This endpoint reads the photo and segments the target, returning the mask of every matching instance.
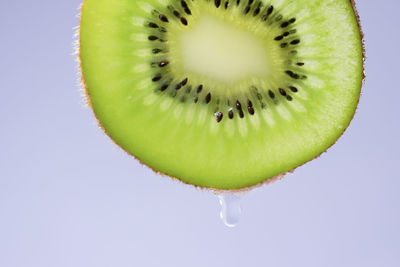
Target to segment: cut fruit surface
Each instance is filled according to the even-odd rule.
[[[141,1],[119,0],[85,0],[82,8],[80,34],[80,56],[82,73],[90,103],[103,129],[119,146],[155,170],[199,187],[232,190],[250,187],[287,172],[315,158],[334,144],[350,123],[358,103],[363,77],[363,54],[362,37],[352,2],[348,0],[270,0],[266,1],[240,0],[155,0]]]

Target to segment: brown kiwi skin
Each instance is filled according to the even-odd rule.
[[[193,186],[198,189],[205,190],[209,190],[217,194],[226,192],[231,193],[245,193],[255,188],[263,186],[265,184],[273,183],[285,177],[287,173],[293,173],[298,168],[313,160],[319,158],[324,153],[328,151],[340,138],[348,128],[358,109],[356,108],[351,118],[341,134],[339,136],[326,150],[322,152],[313,159],[303,162],[293,169],[289,170],[270,178],[267,178],[261,182],[247,187],[235,189],[220,189],[216,188],[199,186],[187,183],[178,178],[155,169],[145,163],[139,158],[123,148],[113,139],[103,126],[94,111],[90,96],[82,71],[82,64],[80,50],[81,45],[80,32],[80,28],[78,27],[76,34],[78,41],[76,49],[77,57],[76,59],[78,63],[81,85],[81,89],[84,93],[86,103],[92,111],[94,116],[97,121],[98,125],[102,130],[112,141],[115,144],[128,154],[140,162],[141,164],[146,166],[152,170],[157,174],[171,178],[184,184]],[[355,0],[349,0],[353,8],[355,17],[357,21],[362,45],[362,54],[363,58],[362,73],[362,81],[360,91],[361,91],[364,84],[366,76],[365,73],[365,63],[366,55],[364,34],[362,30],[360,17],[356,7]],[[80,8],[80,19],[81,21],[83,7],[86,1],[84,0]],[[357,100],[357,108],[359,103],[362,92],[361,92]]]

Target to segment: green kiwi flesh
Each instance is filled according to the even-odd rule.
[[[101,126],[115,143],[153,169],[192,185],[223,190],[235,190],[251,187],[287,172],[315,158],[334,144],[348,126],[356,110],[363,80],[363,51],[362,38],[353,2],[348,0],[134,0],[85,0],[82,7],[80,31],[80,57],[82,75],[89,101]]]

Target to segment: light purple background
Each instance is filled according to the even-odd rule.
[[[380,1],[361,0],[358,6],[363,20],[368,58],[366,64],[367,78],[357,115],[348,130],[336,145],[320,158],[302,167],[282,181],[256,190],[246,196],[243,203],[244,215],[238,227],[233,229],[226,228],[219,219],[219,206],[215,196],[157,175],[128,156],[113,144],[98,128],[90,110],[85,107],[78,84],[78,76],[72,48],[73,29],[79,22],[77,16],[80,0],[56,1],[2,1],[0,7],[0,267],[95,267],[161,266],[165,267],[236,266],[311,267],[400,266],[400,198],[399,155],[400,147],[399,28],[399,0]]]

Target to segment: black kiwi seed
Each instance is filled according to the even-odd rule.
[[[281,25],[281,28],[284,28],[288,26],[289,24],[289,23],[287,20],[285,23],[284,21]]]
[[[293,92],[295,93],[299,91],[298,90],[297,88],[293,86],[289,86],[289,89]]]
[[[188,26],[188,24],[187,20],[183,17],[182,16],[180,20],[182,24],[186,26],[187,24]]]
[[[253,104],[249,99],[247,103],[248,105],[248,107],[253,107]]]
[[[270,8],[267,9],[267,15],[269,15],[273,12],[274,8],[272,5],[268,7]]]
[[[218,112],[216,115],[216,120],[218,123],[222,121],[221,120],[223,119],[223,113],[222,112]]]
[[[279,41],[283,39],[285,37],[281,35],[276,37],[275,36],[274,40]]]
[[[288,70],[284,72],[286,73],[286,74],[295,79],[299,79],[300,77],[300,76],[292,71]]]
[[[219,0],[214,0],[215,5],[218,9],[221,3],[221,1]]]
[[[279,91],[282,96],[286,96],[287,94],[285,90],[281,88],[279,88]]]
[[[270,90],[268,92],[270,98],[273,99],[275,98],[275,94]]]
[[[184,10],[188,15],[191,15],[192,14],[190,9],[187,7],[185,7]]]
[[[296,65],[300,66],[304,66],[306,64],[302,62],[298,62]]]
[[[155,23],[151,22],[147,24],[149,25],[148,26],[152,28],[158,28],[159,26]]]
[[[231,108],[230,107],[228,114],[229,118],[232,119],[233,119],[234,115],[233,109]]]
[[[241,103],[237,100],[235,105],[238,110],[242,109],[241,108]]]
[[[296,18],[291,18],[288,22],[291,24],[293,24],[296,20]]]
[[[284,48],[288,46],[288,43],[281,43],[280,46],[282,48]]]
[[[257,7],[254,11],[253,16],[257,16],[260,12],[261,11],[261,7],[262,3],[260,2],[259,2]]]
[[[158,75],[152,78],[153,83],[154,82],[160,81],[159,80],[163,77],[160,75]]]
[[[242,109],[240,109],[238,110],[239,116],[240,118],[244,118],[244,114]]]
[[[188,78],[185,78],[181,83],[182,86],[185,86],[187,84],[188,80]]]
[[[254,108],[249,106],[248,109],[248,111],[250,115],[254,115],[255,111],[254,112]]]
[[[169,86],[169,84],[165,84],[161,86],[160,91],[165,91]]]
[[[197,94],[200,94],[203,88],[203,85],[199,85],[196,90]]]
[[[187,8],[188,7],[187,3],[183,0],[181,1],[181,5],[183,8]]]
[[[157,48],[156,48],[152,50],[153,54],[157,54],[161,52],[162,52],[162,50]]]
[[[289,95],[286,96],[286,97],[288,101],[292,101],[294,99]]]
[[[225,4],[225,8],[226,10],[229,6],[229,1],[226,1]]]
[[[211,95],[212,94],[208,93],[205,99],[206,104],[208,104],[211,100]]]
[[[167,17],[165,15],[161,14],[160,13],[159,18],[160,20],[164,22],[169,22]]]
[[[244,14],[248,14],[251,8],[251,6],[249,5],[245,8],[244,13]]]
[[[159,63],[159,67],[164,67],[170,63],[167,61],[162,61]]]
[[[180,13],[178,11],[174,10],[173,13],[177,18],[180,18]]]
[[[186,13],[189,15],[191,15],[191,11],[188,6],[186,2],[185,1],[181,1],[181,5]]]
[[[191,11],[188,6],[186,2],[185,1],[181,1],[181,5],[186,13],[189,15],[191,15]]]
[[[300,40],[298,39],[296,39],[290,42],[291,45],[296,45],[300,43]]]
[[[176,85],[175,88],[176,90],[180,90],[182,87],[182,85],[180,83]]]
[[[156,36],[152,35],[150,35],[149,37],[148,35],[148,40],[153,41],[160,39]]]
[[[284,32],[282,35],[285,37],[286,37],[291,33],[289,32]]]
[[[238,0],[236,2],[238,6],[240,4],[240,0]]]

